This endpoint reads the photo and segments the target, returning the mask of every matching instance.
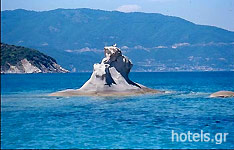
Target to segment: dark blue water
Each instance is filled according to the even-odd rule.
[[[47,94],[60,90],[69,89],[77,89],[90,78],[90,73],[68,74],[36,74],[14,75],[1,75],[1,148],[107,148],[230,148],[234,149],[234,98],[209,98],[209,94],[221,90],[230,90],[234,91],[234,72],[210,72],[184,73],[131,73],[131,79],[146,86],[156,89],[170,91],[170,93],[165,94],[122,97],[66,97],[62,98],[52,97],[48,97]],[[189,131],[193,133],[200,133],[202,129],[205,133],[210,133],[211,137],[217,133],[228,133],[225,141],[218,145],[216,141],[210,142],[191,142],[187,141],[183,142],[172,142],[172,130],[177,133],[186,133]]]

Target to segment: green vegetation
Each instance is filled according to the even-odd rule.
[[[51,57],[44,54],[38,51],[33,49],[27,48],[20,46],[10,45],[1,43],[1,67],[5,69],[7,69],[9,68],[9,64],[13,65],[17,65],[17,63],[26,58],[29,61],[33,64],[38,67],[40,64],[40,63],[44,65],[46,67],[51,64],[55,62],[56,64],[56,60]]]
[[[83,71],[92,71],[94,63],[99,62],[103,57],[103,47],[117,43],[118,47],[128,46],[124,50],[124,54],[130,58],[134,64],[133,71],[163,70],[168,71],[175,70],[176,67],[183,70],[201,70],[200,67],[206,67],[212,70],[233,70],[234,62],[234,32],[229,31],[219,28],[210,26],[198,25],[180,18],[153,13],[123,13],[115,11],[107,11],[87,9],[58,9],[54,10],[37,12],[19,9],[17,10],[10,10],[2,11],[1,18],[1,23],[2,29],[1,38],[4,43],[19,45],[34,48],[56,59],[63,67]],[[184,46],[180,46],[176,48],[171,48],[174,44],[188,43]],[[82,51],[86,49],[89,51]]]

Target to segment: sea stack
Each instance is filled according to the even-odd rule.
[[[163,93],[160,91],[148,88],[140,84],[134,82],[130,80],[128,76],[131,69],[133,65],[132,63],[126,56],[122,55],[122,53],[120,49],[116,45],[104,47],[104,51],[105,57],[101,62],[101,63],[94,64],[93,68],[93,72],[90,78],[80,89],[74,90],[67,90],[56,92],[49,95],[52,96],[86,96],[119,96],[134,95],[150,93]]]

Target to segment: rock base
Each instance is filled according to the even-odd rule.
[[[216,92],[210,95],[211,98],[219,97],[224,98],[230,97],[234,97],[234,92],[230,91],[220,91]]]
[[[74,90],[70,89],[53,93],[48,96],[130,96],[134,95],[151,94],[156,94],[165,93],[162,91],[156,90],[145,87],[141,87],[140,89],[134,89],[122,91],[106,90],[108,91],[85,91],[80,89]]]

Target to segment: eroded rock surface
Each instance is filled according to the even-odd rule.
[[[53,93],[49,96],[69,96],[88,95],[93,96],[97,95],[102,96],[109,96],[128,95],[132,95],[150,93],[161,93],[160,91],[154,90],[134,82],[129,79],[128,75],[133,65],[129,59],[126,56],[122,55],[122,53],[120,49],[114,45],[115,46],[104,47],[105,58],[102,60],[100,64],[94,64],[93,69],[94,67],[93,72],[90,78],[80,89],[74,90],[69,90],[61,91],[54,93]]]

